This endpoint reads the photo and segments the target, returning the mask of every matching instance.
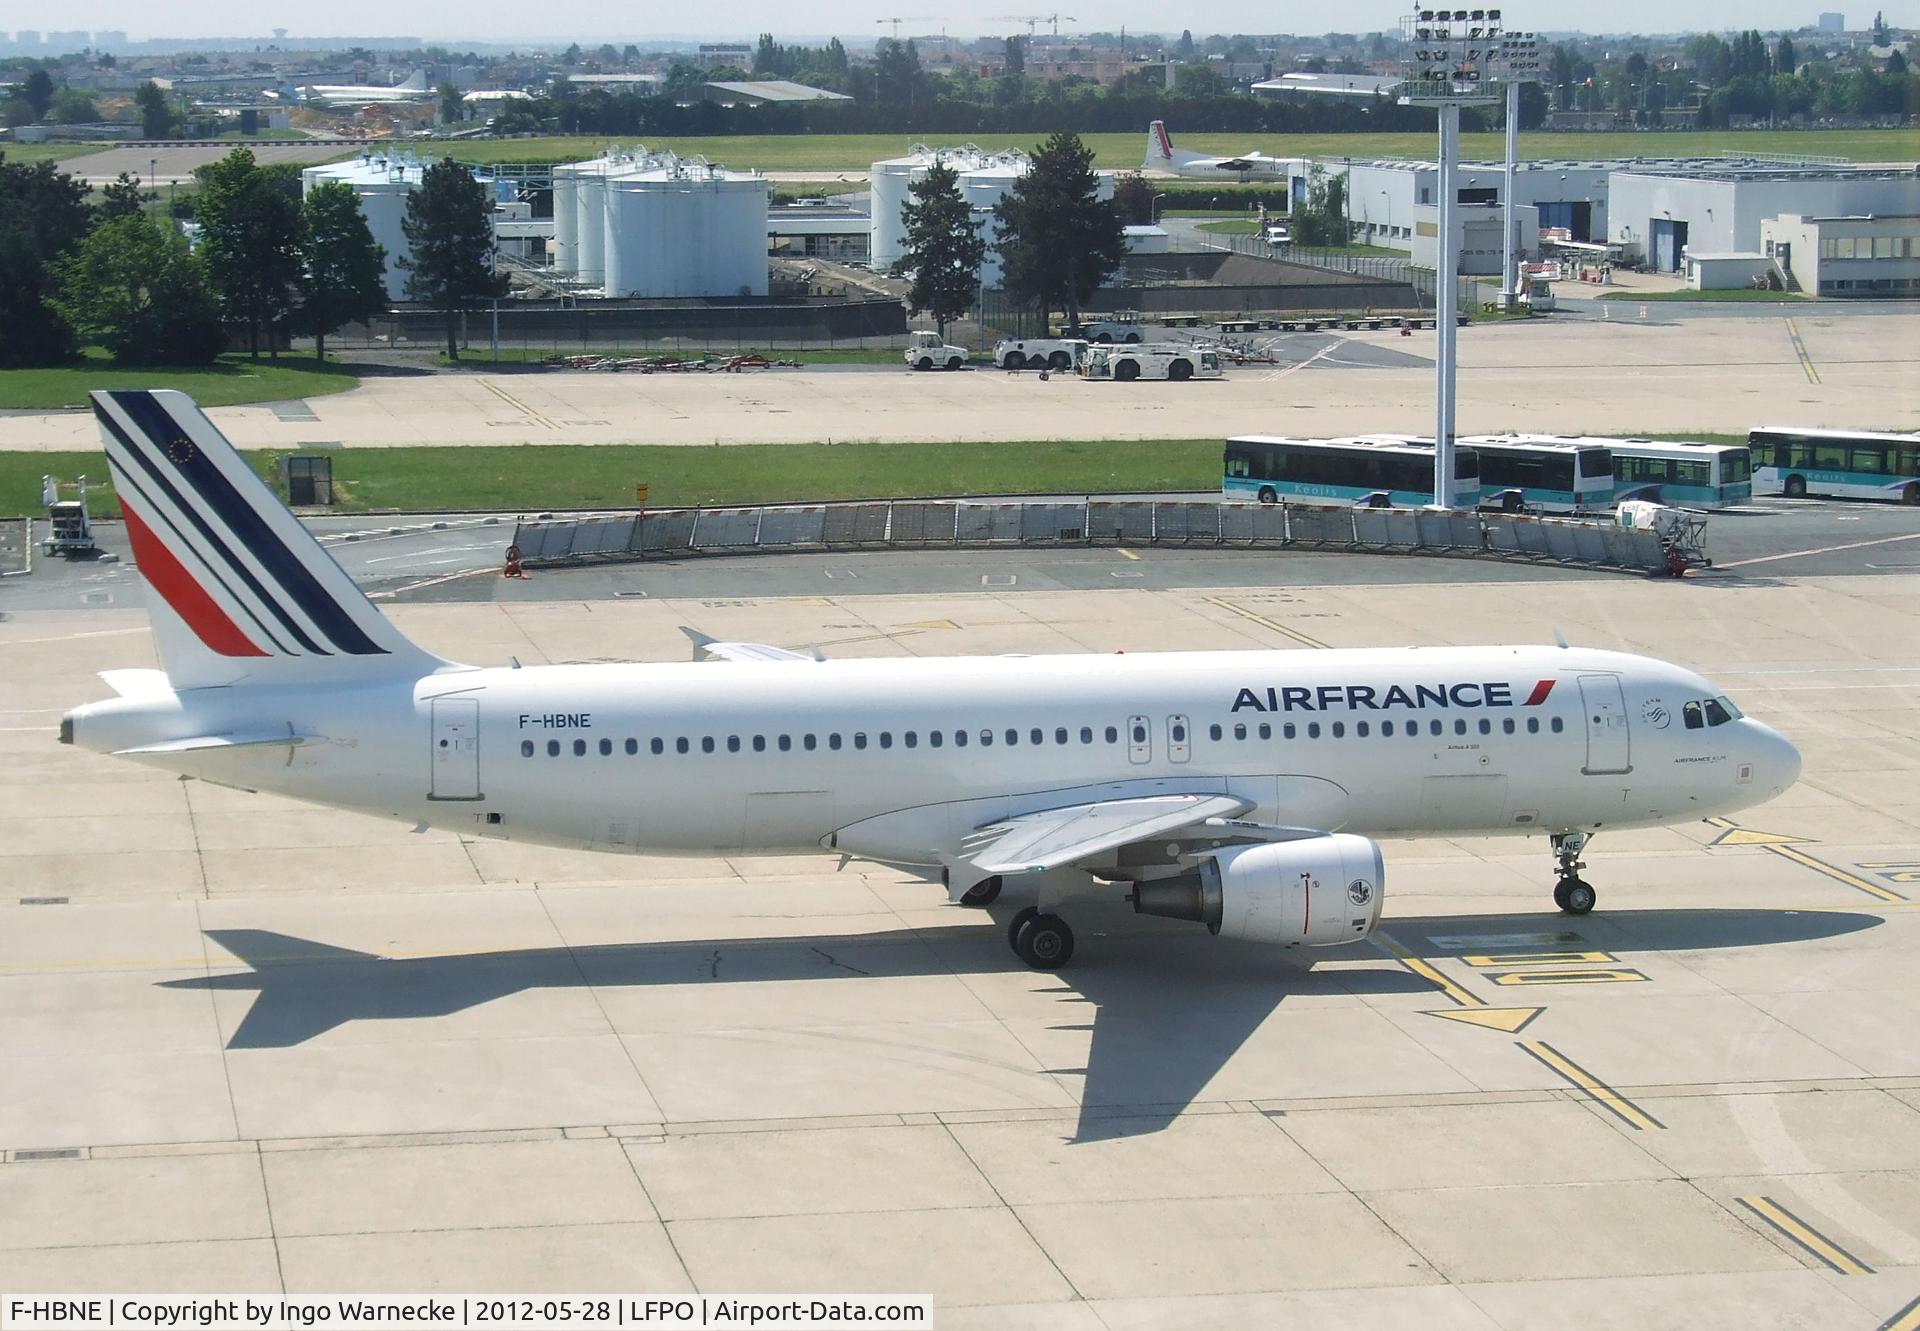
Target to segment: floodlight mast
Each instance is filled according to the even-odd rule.
[[[1533,32],[1508,33],[1502,39],[1502,62],[1506,91],[1505,153],[1503,195],[1502,307],[1509,312],[1515,308],[1523,289],[1518,267],[1515,221],[1515,175],[1517,168],[1517,145],[1521,84],[1538,80],[1538,38]]]
[[[1460,106],[1496,102],[1501,95],[1494,81],[1502,70],[1502,11],[1498,9],[1418,9],[1401,22],[1407,47],[1407,78],[1400,104],[1434,106],[1438,112],[1438,232],[1436,248],[1436,415],[1433,491],[1435,508],[1455,508],[1454,466],[1458,243],[1456,178]]]

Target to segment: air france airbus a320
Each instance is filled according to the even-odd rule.
[[[1643,657],[1560,646],[824,660],[762,645],[695,639],[697,656],[729,662],[478,668],[441,661],[405,639],[260,481],[190,400],[174,391],[93,394],[164,669],[106,672],[117,698],[76,708],[62,721],[62,740],[206,780],[483,836],[614,852],[819,851],[910,867],[944,881],[952,901],[985,906],[1007,885],[1039,902],[1014,917],[1010,943],[1030,966],[1055,969],[1072,955],[1073,932],[1048,906],[1071,892],[1105,885],[1128,890],[1136,912],[1197,922],[1215,934],[1289,947],[1365,938],[1380,917],[1384,884],[1380,837],[1546,835],[1558,866],[1555,903],[1576,915],[1595,905],[1579,856],[1593,832],[1685,822],[1741,809],[1782,793],[1800,772],[1797,750],[1690,670]]]

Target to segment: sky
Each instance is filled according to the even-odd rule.
[[[845,0],[829,5],[794,4],[789,0],[729,0],[693,19],[689,7],[668,4],[608,5],[602,0],[548,0],[532,7],[521,0],[420,0],[404,6],[384,0],[331,0],[293,4],[270,0],[180,0],[158,7],[151,0],[69,0],[54,10],[41,9],[31,18],[18,8],[9,17],[12,26],[33,22],[43,29],[125,30],[132,38],[263,35],[280,26],[297,36],[416,36],[438,40],[464,38],[494,42],[584,39],[624,41],[745,39],[765,30],[784,40],[830,34],[852,37],[891,35],[891,16],[902,17],[901,35],[944,31],[956,36],[1003,35],[1026,29],[1004,16],[1023,9],[1002,0]],[[1515,28],[1625,32],[1793,28],[1814,23],[1822,0],[1614,0],[1599,10],[1571,5],[1520,4],[1506,9],[1506,23]],[[1254,30],[1320,32],[1336,21],[1342,31],[1394,29],[1410,7],[1387,0],[1353,0],[1332,10],[1316,5],[1284,4],[1249,9],[1243,0],[1184,0],[1177,21],[1198,35]],[[1086,9],[1087,22],[1061,22],[1061,33],[1097,29],[1166,30],[1167,9],[1135,0],[1105,0]],[[1895,27],[1920,23],[1920,0],[1880,5]],[[1853,29],[1868,26],[1874,10],[1833,2]],[[165,28],[154,27],[156,14],[165,14]]]

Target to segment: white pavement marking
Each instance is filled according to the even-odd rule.
[[[1920,539],[1920,533],[1911,533],[1903,535],[1812,549],[1787,552],[1742,560],[1721,563],[1715,566],[1720,569],[1748,566],[1789,559],[1806,557]]]

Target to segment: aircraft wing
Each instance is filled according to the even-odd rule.
[[[1177,831],[1210,819],[1235,819],[1254,808],[1252,801],[1217,793],[1158,794],[1085,803],[1022,815],[977,829],[962,845],[965,861],[985,875],[1030,873],[1060,867],[1098,852]]]
[[[693,644],[694,660],[763,661],[805,661],[822,659],[818,655],[810,656],[774,646],[760,643],[720,641],[683,625],[681,630]]]

